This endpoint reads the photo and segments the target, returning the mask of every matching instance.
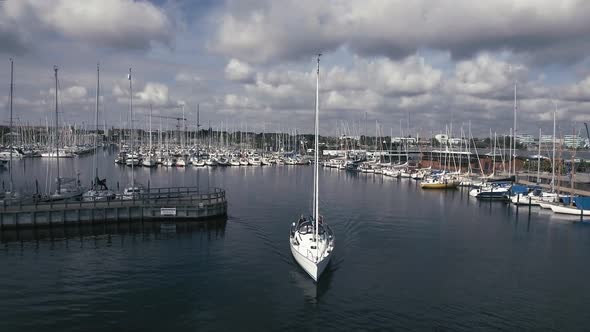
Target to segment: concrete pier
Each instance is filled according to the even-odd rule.
[[[225,217],[227,213],[227,203],[224,190],[217,188],[204,192],[195,187],[175,187],[173,188],[152,188],[132,199],[120,199],[105,201],[68,201],[35,203],[12,205],[4,204],[0,206],[0,229],[10,229],[28,227],[44,227],[48,226],[103,223],[161,220],[188,221]]]

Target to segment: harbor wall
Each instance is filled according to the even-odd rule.
[[[188,221],[201,220],[224,217],[227,215],[227,201],[223,190],[217,189],[209,193],[201,193],[196,190],[184,188],[162,188],[151,190],[149,194],[143,195],[137,199],[87,202],[61,202],[18,205],[0,205],[0,229],[57,226],[81,224],[108,223],[140,221]]]

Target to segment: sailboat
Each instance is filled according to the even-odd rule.
[[[9,145],[8,147],[9,151],[0,151],[0,166],[8,165],[9,175],[9,190],[4,192],[0,192],[0,200],[4,205],[7,202],[14,202],[18,200],[20,196],[14,189],[13,176],[12,172],[13,168],[13,160],[15,156],[13,128],[13,97],[14,63],[12,57],[10,60],[11,69],[10,80],[9,111],[10,109],[9,132]]]
[[[334,249],[335,237],[331,229],[319,214],[319,184],[318,180],[319,172],[319,107],[319,75],[320,53],[317,60],[316,102],[315,117],[315,146],[313,200],[313,215],[307,218],[302,216],[298,221],[292,223],[290,233],[290,247],[292,255],[297,262],[309,275],[316,283],[329,263]]]
[[[144,157],[142,161],[142,165],[145,167],[153,167],[157,166],[156,158],[153,154],[152,137],[153,136],[152,129],[152,107],[150,104],[149,130],[149,149],[148,153]]]
[[[98,133],[99,135],[98,126],[99,126],[98,121],[99,104],[100,96],[100,68],[97,64],[97,84],[96,97],[95,120],[95,129],[96,131],[94,137],[94,177],[93,184],[92,188],[84,193],[82,199],[87,201],[110,200],[116,198],[115,192],[109,189],[106,184],[106,179],[100,179],[98,175],[98,165],[97,158],[98,154],[97,147]]]
[[[80,184],[79,179],[69,178],[64,178],[60,177],[60,167],[59,157],[60,159],[59,138],[58,103],[58,67],[54,65],[55,89],[55,123],[54,142],[56,162],[56,168],[57,174],[56,183],[57,187],[55,192],[52,193],[45,199],[51,201],[78,198],[82,195],[84,191]]]
[[[133,124],[133,101],[132,78],[132,70],[133,69],[129,68],[128,81],[129,79],[129,98],[130,126],[131,131],[130,140],[130,150],[127,158],[127,166],[131,166],[131,185],[125,188],[122,195],[121,199],[136,199],[140,197],[144,192],[143,186],[135,184],[134,167],[140,165],[138,154],[135,152],[134,145],[135,134]]]

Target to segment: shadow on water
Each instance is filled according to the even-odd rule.
[[[296,268],[292,269],[290,273],[294,284],[303,291],[305,302],[311,304],[318,304],[323,296],[328,292],[331,287],[332,278],[335,270],[334,266],[334,262],[331,261],[317,283],[313,281],[297,263],[293,257],[292,261]]]
[[[141,235],[180,236],[195,233],[206,233],[209,238],[224,238],[227,219],[216,219],[206,221],[186,221],[180,222],[160,221],[138,222],[124,222],[112,224],[76,225],[58,227],[5,230],[0,231],[0,243],[47,241],[56,241],[72,239],[81,239],[106,235]]]

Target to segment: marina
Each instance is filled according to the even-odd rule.
[[[157,331],[568,331],[590,331],[590,292],[586,291],[590,272],[590,77],[590,44],[582,41],[590,32],[590,8],[579,1],[458,2],[422,1],[236,1],[130,0],[80,1],[0,0],[1,80],[6,88],[0,95],[0,237],[0,332]]]
[[[310,208],[311,195],[309,184],[314,168],[307,166],[140,168],[137,173],[139,179],[151,178],[152,186],[207,186],[224,188],[229,204],[227,221],[173,222],[131,222],[86,224],[70,226],[7,229],[0,231],[0,256],[7,269],[0,269],[0,278],[7,287],[0,288],[0,331],[36,328],[51,331],[72,331],[96,326],[108,316],[112,326],[127,326],[142,316],[142,322],[155,328],[185,330],[197,325],[202,329],[230,329],[252,324],[260,311],[269,312],[265,323],[277,330],[302,328],[300,308],[310,308],[304,316],[316,323],[328,314],[336,319],[324,323],[327,329],[358,328],[372,324],[385,330],[393,326],[403,330],[429,328],[431,321],[448,329],[469,331],[476,325],[490,328],[539,329],[548,326],[574,331],[589,318],[585,314],[570,316],[571,312],[590,299],[583,290],[589,270],[582,262],[590,247],[590,228],[574,219],[534,207],[531,212],[502,202],[482,201],[469,196],[466,189],[429,191],[419,188],[419,181],[320,167],[321,208],[338,238],[332,261],[316,286],[292,258],[287,242],[289,224]],[[112,182],[126,180],[131,168],[114,165],[111,160],[117,151],[100,151],[101,168]],[[25,184],[21,173],[25,168],[30,177],[46,170],[43,159],[23,159],[15,169],[16,185]],[[64,170],[83,169],[92,164],[92,155],[86,155],[64,164]],[[146,296],[158,296],[166,305],[141,305]],[[457,319],[467,314],[471,323],[468,327],[460,325]],[[161,321],[163,316],[183,315],[188,318]],[[349,315],[364,310],[371,312],[367,315]],[[278,216],[289,216],[290,221],[278,220]],[[530,319],[530,312],[538,313],[535,319]]]

